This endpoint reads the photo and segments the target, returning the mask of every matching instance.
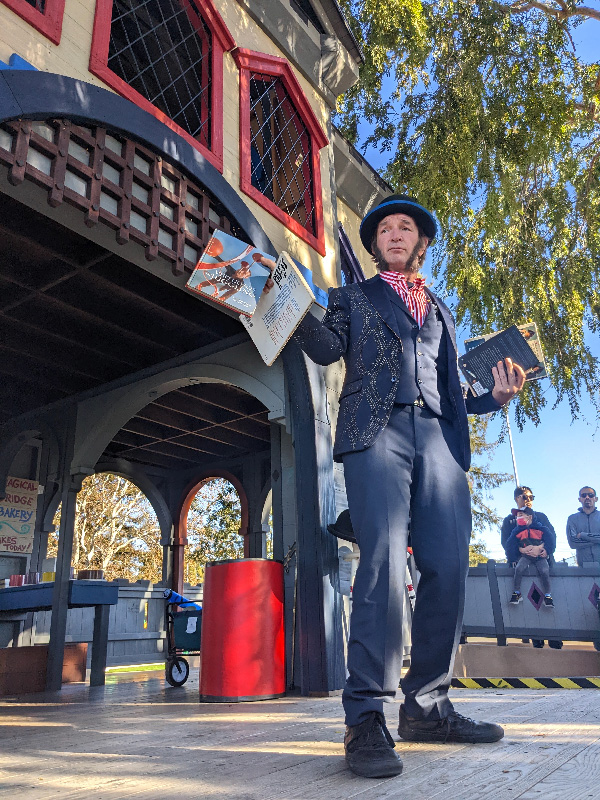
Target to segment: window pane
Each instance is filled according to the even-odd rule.
[[[77,174],[66,169],[65,176],[65,186],[71,189],[77,193],[85,197],[87,194],[88,182]]]
[[[160,202],[160,214],[172,221],[174,217],[174,208],[169,203]]]
[[[33,122],[31,126],[33,132],[34,132],[48,141],[53,142],[54,140],[55,129],[45,123],[41,122]]]
[[[102,173],[104,178],[110,181],[116,185],[120,185],[120,178],[121,172],[110,164],[108,162],[104,161],[102,169]]]
[[[173,246],[173,238],[172,234],[163,229],[164,228],[159,227],[158,237],[158,241],[164,246],[170,249],[174,249]]]
[[[130,213],[130,225],[135,228],[145,233],[146,233],[147,229],[147,218],[140,214],[132,210]]]
[[[198,226],[196,222],[190,218],[186,216],[185,221],[185,226],[188,232],[193,236],[197,238],[198,236]]]
[[[77,160],[89,167],[90,159],[90,152],[85,148],[80,145],[74,140],[69,140],[68,153]]]
[[[198,259],[198,253],[196,249],[191,247],[191,246],[186,244],[184,247],[184,255],[185,259],[190,261],[195,264],[197,263]]]
[[[51,174],[52,160],[38,151],[31,147],[29,147],[27,157],[27,162],[35,168],[47,175]]]
[[[0,128],[0,147],[5,150],[9,152],[11,151],[12,147],[13,136],[8,132]]]
[[[195,5],[184,0],[114,0],[113,4],[108,63],[110,69],[200,142],[210,149],[212,34]]]
[[[115,216],[118,216],[118,201],[113,197],[107,193],[102,191],[100,197],[100,206],[107,211]]]
[[[176,182],[172,179],[163,173],[161,176],[161,181],[162,187],[171,193],[174,194],[176,190]]]
[[[146,205],[148,205],[149,192],[146,188],[134,181],[132,184],[132,193],[134,197],[135,197]]]
[[[307,128],[295,107],[281,79],[252,72],[250,79],[251,118],[250,123],[251,145],[251,184],[287,214],[298,222],[314,235],[316,227],[312,173],[312,149],[310,136]]]
[[[150,172],[150,164],[147,160],[143,158],[137,153],[135,153],[134,158],[134,167],[140,171],[144,174],[149,176]]]
[[[122,150],[122,143],[111,135],[106,134],[105,139],[105,147],[115,153],[121,156]]]

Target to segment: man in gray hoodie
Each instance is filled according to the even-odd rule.
[[[568,542],[571,548],[575,549],[576,553],[577,563],[579,567],[588,562],[596,562],[600,565],[600,512],[596,507],[597,497],[596,492],[592,487],[584,486],[579,493],[579,501],[581,505],[578,511],[568,517],[566,531]]]

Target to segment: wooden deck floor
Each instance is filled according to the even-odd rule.
[[[217,798],[240,800],[333,800],[395,798],[415,800],[586,800],[600,795],[600,692],[593,690],[475,690],[455,690],[452,695],[458,710],[468,716],[491,719],[506,725],[506,738],[497,744],[477,746],[398,744],[405,765],[402,777],[385,780],[368,780],[351,775],[345,768],[341,743],[344,731],[339,698],[316,699],[292,698],[269,702],[222,705],[197,703],[198,684],[191,678],[183,689],[167,688],[160,673],[145,673],[132,680],[132,675],[111,676],[108,686],[94,689],[80,685],[66,686],[61,693],[25,696],[0,700],[0,796],[28,800],[95,798],[99,800],[169,800],[173,798]],[[393,731],[398,706],[390,704],[387,717]]]

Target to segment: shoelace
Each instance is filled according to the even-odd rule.
[[[393,748],[395,748],[395,742],[390,733],[387,727],[384,722],[380,721],[379,721],[383,732],[386,739],[389,745]]]
[[[446,743],[451,732],[452,726],[451,720],[456,720],[476,724],[474,720],[463,715],[455,711],[454,711],[444,718],[443,719],[444,724],[445,722],[446,731],[444,743]]]

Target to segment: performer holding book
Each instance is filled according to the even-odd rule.
[[[370,211],[361,222],[361,241],[378,265],[380,274],[362,283],[331,290],[327,312],[322,322],[308,314],[293,336],[312,360],[325,366],[343,358],[346,366],[334,447],[334,460],[343,462],[351,522],[360,548],[360,561],[355,580],[348,657],[349,676],[342,696],[347,726],[345,740],[347,766],[357,774],[369,777],[397,776],[403,768],[384,720],[383,703],[396,697],[402,665],[402,623],[407,538],[410,518],[411,543],[420,576],[413,619],[411,665],[401,684],[404,695],[398,731],[401,738],[414,741],[464,742],[494,742],[504,735],[500,725],[474,721],[456,713],[448,696],[455,652],[461,632],[471,528],[470,494],[465,474],[471,464],[467,412],[481,414],[498,410],[521,390],[525,376],[521,367],[507,359],[493,367],[493,390],[479,397],[463,395],[458,373],[454,322],[448,307],[428,289],[419,274],[429,242],[437,235],[434,216],[410,196],[392,195]]]

